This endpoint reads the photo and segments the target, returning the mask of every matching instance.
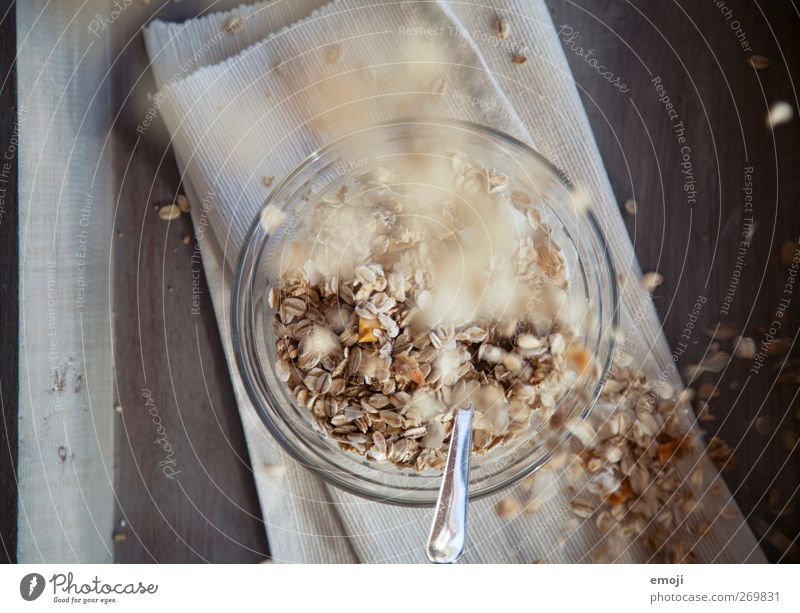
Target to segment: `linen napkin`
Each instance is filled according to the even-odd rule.
[[[199,245],[232,376],[252,462],[273,557],[276,562],[422,562],[431,510],[399,508],[366,501],[328,486],[286,456],[263,427],[240,384],[232,354],[229,328],[232,273],[247,229],[269,191],[270,177],[277,181],[319,146],[346,132],[352,125],[414,115],[438,116],[468,120],[497,128],[533,145],[589,193],[618,269],[631,279],[640,277],[634,254],[555,29],[543,2],[502,1],[489,8],[458,3],[339,0],[324,4],[318,0],[264,2],[175,24],[155,21],[145,30],[145,41],[159,90],[158,107],[169,130],[192,210]],[[591,522],[585,522],[565,540],[562,527],[569,517],[569,496],[559,488],[536,515],[501,519],[494,510],[499,496],[470,504],[467,562],[588,562],[601,535]],[[726,489],[720,499],[705,506],[712,529],[694,550],[703,562],[764,562],[764,556]],[[638,282],[623,286],[621,322],[626,335],[637,340],[634,353],[651,375],[666,371],[675,390],[682,386],[676,371],[661,368],[672,360],[649,297]],[[512,36],[501,40],[492,29],[499,15],[512,24]],[[647,553],[632,545],[617,561],[647,561]],[[716,516],[722,505],[737,513],[733,522],[723,522]],[[705,475],[717,475],[712,463],[703,459]],[[696,494],[706,502],[713,498],[705,488]],[[525,57],[525,64],[509,61],[512,56]]]

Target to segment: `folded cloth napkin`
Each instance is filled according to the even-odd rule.
[[[359,124],[414,115],[437,116],[468,120],[497,128],[533,145],[588,192],[618,268],[630,279],[640,276],[634,254],[555,29],[543,1],[495,1],[492,8],[459,3],[338,0],[325,4],[318,0],[264,2],[179,23],[152,22],[144,35],[159,91],[157,104],[173,139],[173,147],[181,169],[214,307],[218,318],[251,457],[273,557],[276,562],[422,562],[431,510],[400,508],[363,500],[326,485],[287,457],[268,434],[251,405],[237,375],[230,342],[229,307],[233,269],[247,229],[269,191],[265,177],[281,178],[315,149]],[[556,481],[553,494],[537,514],[501,519],[495,511],[498,496],[470,504],[467,562],[589,561],[601,535],[592,522],[585,522],[565,541],[562,526],[569,517],[569,498]],[[718,502],[706,505],[711,531],[694,547],[700,561],[764,562],[764,556],[726,489]],[[676,371],[658,367],[672,362],[649,296],[638,283],[626,283],[622,293],[622,328],[637,344],[631,348],[649,374],[667,372],[675,389],[682,387]],[[649,555],[637,545],[626,548],[617,561],[648,561]],[[493,30],[499,15],[511,23],[512,35],[502,40]],[[722,523],[716,518],[721,504],[736,512],[736,519]],[[703,458],[705,475],[717,475],[712,463]],[[510,61],[514,55],[527,58],[525,64]],[[707,489],[697,495],[710,500]]]

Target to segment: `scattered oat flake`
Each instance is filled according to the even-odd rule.
[[[699,364],[689,364],[682,370],[682,374],[686,380],[691,381],[695,380],[698,376],[705,372],[717,373],[723,370],[730,360],[730,355],[724,351],[717,350],[711,347],[709,352]]]
[[[637,212],[637,205],[636,201],[632,198],[625,201],[624,207],[628,214],[635,215]]]
[[[654,383],[654,389],[660,398],[667,400],[672,398],[674,394],[674,389],[672,385],[666,381],[660,380]]]
[[[190,204],[188,199],[185,195],[179,194],[176,199],[176,203],[180,210],[184,213],[188,213],[190,210]]]
[[[512,56],[512,61],[514,64],[521,65],[526,63],[527,61],[527,57],[523,55],[519,54]]]
[[[794,117],[794,109],[790,104],[784,101],[780,101],[773,104],[770,108],[766,121],[768,127],[774,127],[781,124],[789,122]]]
[[[328,63],[332,64],[337,63],[341,55],[342,48],[340,44],[334,44],[326,47],[325,52],[326,59]]]
[[[158,213],[159,218],[166,221],[171,220],[177,219],[181,215],[181,211],[179,207],[175,204],[171,204],[159,208]]]
[[[730,360],[730,354],[724,351],[717,351],[707,355],[701,362],[701,367],[708,372],[717,373],[723,370]]]
[[[286,472],[286,466],[279,464],[263,464],[263,471],[265,475],[271,478],[278,478],[283,476]]]
[[[566,425],[567,430],[581,442],[584,446],[589,447],[594,446],[596,439],[596,434],[592,426],[587,420],[581,419],[571,419]]]
[[[594,510],[593,506],[586,501],[582,499],[576,499],[571,502],[571,508],[574,514],[581,518],[585,519],[591,517]]]
[[[497,515],[503,519],[509,519],[519,514],[520,510],[520,504],[513,497],[506,497],[499,501],[496,508]]]
[[[737,340],[734,352],[737,357],[743,359],[752,359],[756,353],[756,343],[752,338],[739,336]]]
[[[663,274],[656,272],[648,272],[643,275],[642,280],[643,285],[646,290],[651,293],[663,283],[664,279]]]
[[[243,18],[239,16],[234,16],[227,22],[223,28],[223,32],[227,35],[231,35],[243,30],[245,26],[245,22]]]
[[[763,70],[767,68],[771,65],[771,61],[765,56],[756,54],[748,57],[747,61],[754,69],[759,70]]]
[[[727,471],[734,467],[735,461],[732,450],[729,445],[714,435],[708,443],[707,453],[709,457],[714,463],[720,471]]]
[[[192,237],[189,235],[187,235],[183,237],[182,242],[187,245],[191,243]]]
[[[273,184],[274,180],[274,176],[266,176],[262,177],[262,183],[267,187],[271,187]]]
[[[437,77],[433,82],[431,86],[431,93],[438,95],[444,95],[446,91],[447,87],[447,82],[441,77]]]
[[[498,34],[499,38],[505,40],[509,38],[510,34],[510,29],[507,21],[503,18],[499,18],[496,23],[496,27]]]
[[[264,230],[271,234],[277,230],[286,218],[286,213],[282,211],[273,205],[269,205],[263,209],[260,214],[260,221]]]
[[[684,405],[690,405],[694,398],[696,394],[695,390],[690,388],[686,388],[679,393],[678,399],[678,403]]]
[[[570,204],[574,213],[579,214],[584,213],[589,209],[590,198],[589,194],[585,189],[578,187],[573,190],[570,194]]]

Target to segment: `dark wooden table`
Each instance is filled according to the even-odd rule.
[[[18,284],[18,249],[16,189],[17,159],[13,156],[5,173],[0,204],[0,294],[6,298],[0,301],[0,409],[3,413],[0,428],[0,524],[0,561],[15,559],[17,542],[16,525],[17,504],[15,470],[17,451],[18,335],[18,303],[16,299]],[[13,60],[16,54],[16,27],[13,8],[0,1],[0,110],[0,155],[4,159],[16,130],[16,77]],[[0,166],[5,161],[0,158]]]
[[[770,132],[763,123],[770,103],[783,99],[798,107],[794,83],[800,76],[800,16],[791,0],[764,3],[728,0],[729,13],[714,2],[593,0],[547,0],[557,27],[564,26],[565,49],[620,205],[635,195],[638,214],[624,213],[643,271],[661,271],[665,280],[653,297],[672,348],[678,347],[699,296],[705,301],[696,327],[678,363],[684,365],[699,360],[712,342],[701,330],[735,322],[759,343],[774,317],[788,276],[779,259],[780,246],[800,236],[798,155],[800,124],[797,120]],[[115,338],[119,394],[116,452],[118,502],[114,557],[121,562],[244,562],[265,559],[268,550],[247,453],[207,289],[201,283],[201,317],[190,317],[192,296],[191,227],[186,217],[166,227],[152,207],[172,201],[181,181],[171,158],[159,165],[165,135],[154,128],[132,155],[135,121],[118,123],[117,163],[129,165],[122,184],[114,254]],[[770,357],[762,372],[748,378],[749,361],[736,359],[722,375],[706,376],[722,393],[709,402],[714,421],[702,422],[708,437],[717,434],[735,448],[736,466],[724,475],[743,511],[758,532],[768,528],[764,549],[772,561],[797,559],[783,552],[800,530],[800,515],[797,510],[800,460],[791,438],[798,429],[798,385],[776,385],[772,367],[787,355]],[[146,461],[153,452],[152,425],[144,412],[143,388],[152,391],[181,462],[181,488],[164,478],[155,462]],[[120,103],[140,75],[145,55],[140,39],[124,51],[114,80]],[[9,395],[16,374],[7,360],[17,361],[3,327],[2,397],[7,429],[16,417]],[[741,235],[749,216],[742,189],[747,168],[752,166],[754,234],[737,267]],[[800,294],[793,297],[777,336],[788,339],[789,354],[795,354]],[[686,142],[681,144],[652,80],[660,78],[684,126]],[[630,86],[631,105],[586,58],[594,58]],[[770,432],[761,435],[751,425],[754,417],[767,414],[775,423]],[[757,73],[746,61],[754,52],[769,57],[772,66]],[[168,8],[175,19],[188,16],[192,3],[184,2]],[[693,183],[680,167],[689,146]],[[3,241],[3,261],[14,256],[14,241]],[[3,23],[2,58],[12,54]],[[732,278],[738,278],[728,311],[724,309]],[[696,189],[695,203],[688,203],[687,186]],[[14,308],[1,302],[5,317],[14,315]],[[148,74],[138,87],[153,88]],[[0,532],[8,548],[8,525]],[[5,235],[10,216],[0,226]],[[135,33],[118,33],[124,41]]]

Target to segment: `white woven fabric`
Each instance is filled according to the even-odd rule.
[[[246,397],[236,373],[230,345],[229,312],[232,272],[245,232],[267,194],[262,176],[281,178],[312,151],[347,129],[347,112],[330,123],[324,113],[339,100],[324,83],[344,80],[355,113],[365,122],[415,115],[454,117],[493,126],[535,146],[589,193],[619,270],[631,279],[639,276],[634,254],[554,26],[542,0],[496,1],[493,9],[460,3],[339,0],[324,5],[318,0],[297,2],[266,2],[177,24],[154,21],[144,34],[160,94],[158,106],[173,138],[173,145],[190,199],[206,273],[231,369],[273,555],[276,562],[422,562],[431,511],[403,509],[365,501],[331,488],[286,457],[263,427]],[[600,537],[590,520],[563,542],[561,526],[569,517],[567,494],[560,491],[537,515],[501,520],[494,511],[497,498],[470,504],[469,543],[464,562],[588,562]],[[713,530],[695,548],[701,560],[723,562],[764,562],[764,555],[743,519],[722,520],[716,516],[720,506],[708,496],[707,514]],[[635,283],[628,283],[623,294],[623,329],[639,341],[638,356],[651,355],[650,372],[673,362],[648,295]],[[491,33],[496,16],[505,12],[512,27],[513,36],[503,44]],[[619,561],[647,561],[645,552],[632,545]],[[428,86],[440,77],[448,83],[445,95],[432,95]],[[510,62],[510,55],[523,50],[529,61],[521,66]],[[245,27],[223,35],[224,28],[239,17]],[[282,464],[287,471],[279,476],[264,466]],[[708,477],[717,473],[708,460],[702,461]],[[681,385],[674,370],[669,372],[676,387]],[[419,36],[419,28],[429,28],[427,36]],[[723,502],[736,506],[726,492]]]

